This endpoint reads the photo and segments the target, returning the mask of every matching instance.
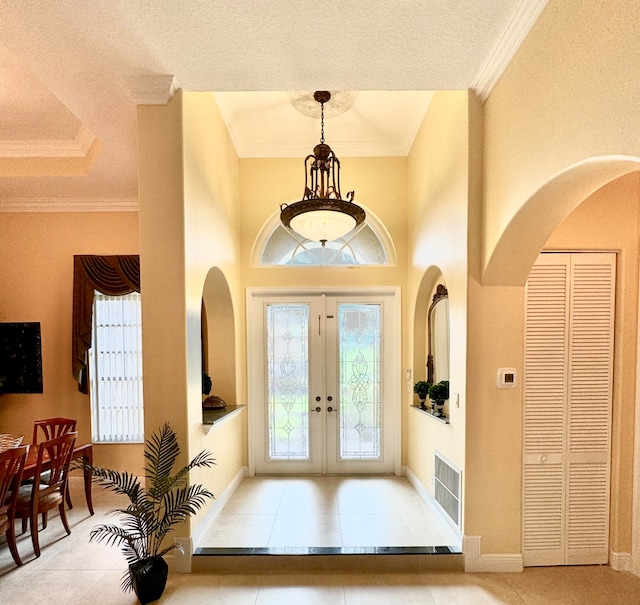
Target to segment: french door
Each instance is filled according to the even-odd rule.
[[[399,409],[400,362],[398,297],[396,289],[358,295],[347,292],[312,292],[294,295],[254,290],[249,292],[249,393],[253,471],[259,474],[285,474],[393,473],[399,471],[399,457],[396,450]]]

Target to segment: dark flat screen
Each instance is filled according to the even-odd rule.
[[[28,322],[26,323],[0,323],[0,383],[0,393],[43,393],[41,346],[40,322]]]

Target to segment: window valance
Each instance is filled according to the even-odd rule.
[[[92,316],[94,290],[113,296],[128,294],[134,291],[140,292],[140,264],[139,255],[114,255],[110,256],[88,255],[74,255],[73,311],[72,330],[72,366],[74,378],[79,382],[79,392],[88,393],[88,376],[86,358],[88,350],[91,346]]]

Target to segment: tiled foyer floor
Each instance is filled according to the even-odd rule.
[[[197,546],[203,547],[234,548],[267,547],[273,548],[292,547],[345,547],[460,546],[460,540],[420,497],[406,478],[392,476],[332,477],[254,477],[243,480],[220,514],[208,528]]]
[[[466,574],[462,572],[370,573],[366,569],[353,573],[256,573],[217,573],[171,574],[160,605],[497,605],[616,605],[640,603],[640,578],[628,573],[614,572],[608,566],[529,568],[522,573]],[[132,593],[121,593],[119,583],[126,564],[118,549],[89,542],[89,532],[96,524],[110,521],[105,512],[119,505],[112,494],[94,488],[95,515],[90,517],[83,501],[81,483],[75,483],[73,493],[74,509],[68,514],[72,535],[66,535],[56,514],[50,514],[48,528],[41,533],[42,557],[34,558],[28,535],[20,537],[18,547],[25,563],[21,568],[15,568],[4,539],[0,537],[0,605],[134,605],[138,601]]]

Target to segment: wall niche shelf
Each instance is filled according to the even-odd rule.
[[[445,424],[450,424],[449,417],[448,415],[438,416],[432,413],[430,410],[421,408],[420,406],[414,405],[412,403],[411,407],[421,413],[426,415],[439,422]]]

